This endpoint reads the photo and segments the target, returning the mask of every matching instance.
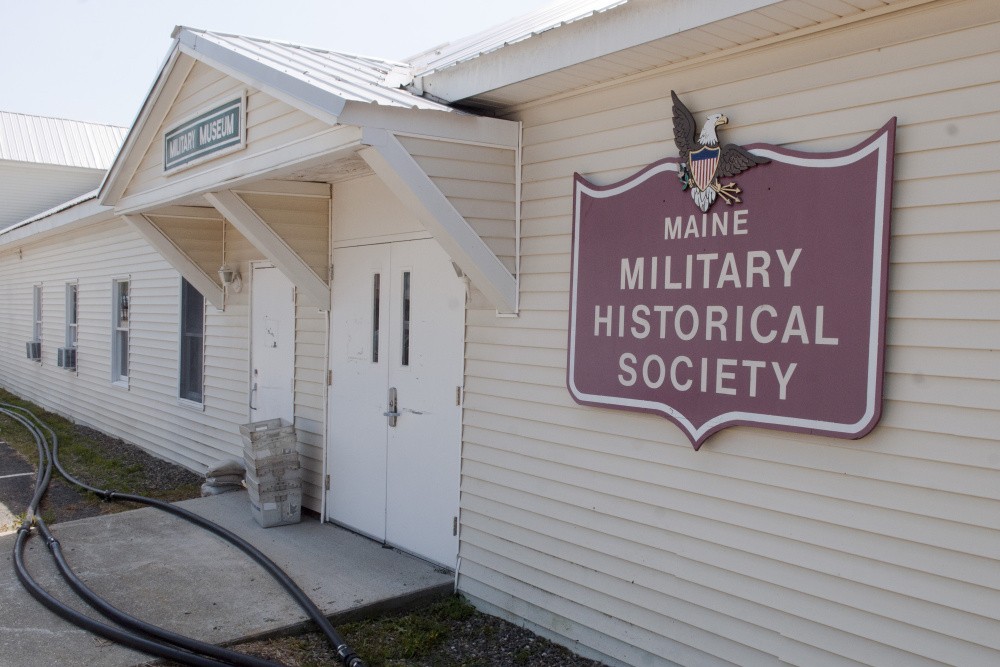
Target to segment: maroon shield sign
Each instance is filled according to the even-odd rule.
[[[739,175],[742,201],[703,212],[678,185],[679,160],[665,159],[616,184],[595,186],[577,173],[574,190],[574,224],[567,383],[574,400],[586,405],[660,413],[679,425],[696,449],[716,430],[741,424],[851,438],[863,437],[880,418],[895,119],[853,149],[830,153],[807,153],[761,144],[745,147],[754,155],[771,160]]]

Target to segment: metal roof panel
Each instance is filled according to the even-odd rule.
[[[407,60],[413,68],[415,76],[422,76],[494,51],[507,45],[514,44],[560,26],[580,20],[627,3],[629,0],[560,0],[531,13],[513,19],[505,23],[475,34],[413,56]]]
[[[0,111],[0,159],[13,161],[108,170],[126,136],[128,128],[94,123]]]
[[[450,107],[415,95],[399,87],[410,81],[409,68],[406,64],[382,59],[325,50],[258,38],[180,27],[175,34],[181,35],[185,32],[237,56],[251,59],[272,70],[345,100],[397,107],[452,111]]]

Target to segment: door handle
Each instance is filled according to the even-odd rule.
[[[257,384],[258,383],[254,382],[249,396],[249,406],[251,410],[255,410],[254,401],[254,396],[257,390]]]
[[[398,418],[401,414],[398,410],[398,406],[397,391],[395,387],[390,387],[388,391],[388,410],[382,414],[388,419],[388,427],[396,427]]]

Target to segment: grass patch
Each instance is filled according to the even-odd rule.
[[[91,429],[77,425],[67,419],[46,410],[5,390],[0,389],[0,402],[24,408],[32,412],[54,432],[58,440],[59,461],[69,474],[94,487],[150,497],[171,502],[200,496],[201,478],[193,473],[186,476],[187,481],[165,487],[151,478],[152,470],[142,464],[143,457],[135,446]],[[98,513],[112,513],[135,508],[140,505],[120,502],[107,502],[69,483],[54,469],[50,489],[40,508],[44,519],[50,523]],[[0,414],[0,437],[38,469],[38,448],[33,436],[25,427],[9,416]],[[136,456],[121,456],[124,450],[136,451]],[[157,460],[157,466],[169,465]]]
[[[415,611],[397,615],[388,615],[346,624],[340,628],[340,632],[351,647],[368,662],[369,666],[391,664],[396,661],[419,659],[433,654],[451,634],[455,623],[465,620],[475,614],[475,609],[459,597],[450,597],[443,600],[432,603]]]

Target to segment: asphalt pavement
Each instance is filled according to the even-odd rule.
[[[16,530],[20,522],[20,517],[24,512],[34,492],[36,474],[32,465],[25,461],[5,442],[0,439],[0,535]]]

